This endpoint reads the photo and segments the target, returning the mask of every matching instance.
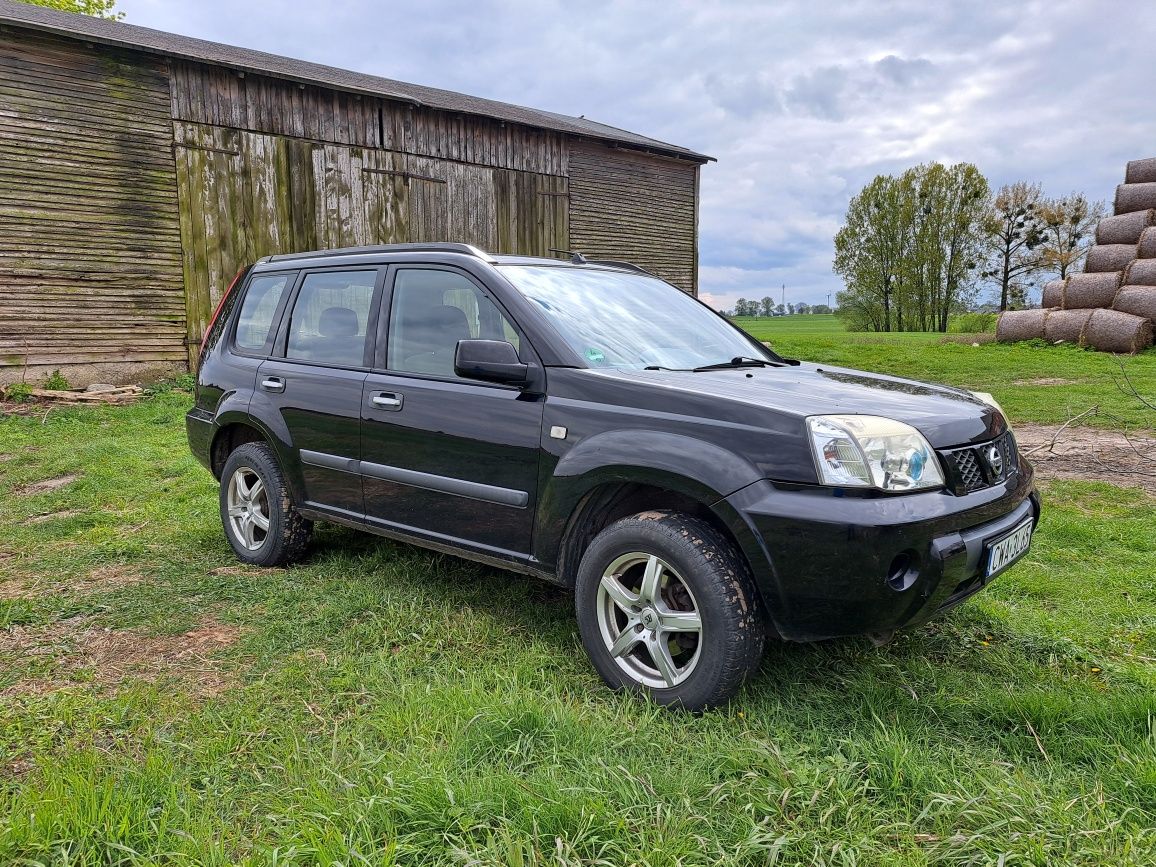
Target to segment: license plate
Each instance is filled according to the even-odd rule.
[[[1029,549],[1033,527],[1033,520],[1029,518],[1018,526],[1007,535],[988,546],[986,576],[989,577],[1005,569],[1025,554]]]

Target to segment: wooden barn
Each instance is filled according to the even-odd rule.
[[[61,369],[73,383],[142,377],[182,368],[195,356],[214,302],[240,266],[266,254],[360,244],[440,240],[465,241],[491,251],[550,256],[552,249],[634,261],[689,292],[696,292],[699,169],[708,156],[599,123],[109,21],[0,0],[0,384]]]

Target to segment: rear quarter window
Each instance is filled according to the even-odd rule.
[[[293,274],[257,275],[251,279],[239,312],[234,340],[235,347],[244,352],[255,353],[263,351],[270,340],[276,314],[282,296]]]

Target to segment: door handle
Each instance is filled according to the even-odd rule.
[[[283,392],[285,388],[285,381],[279,377],[270,376],[263,379],[260,384],[264,390],[272,392]]]
[[[398,411],[402,408],[403,398],[400,394],[380,392],[372,395],[372,402],[375,407],[390,411]]]

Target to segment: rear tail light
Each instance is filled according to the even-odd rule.
[[[249,268],[242,268],[236,274],[219,300],[203,334],[198,357],[198,365],[210,335],[226,303],[247,272]]]

